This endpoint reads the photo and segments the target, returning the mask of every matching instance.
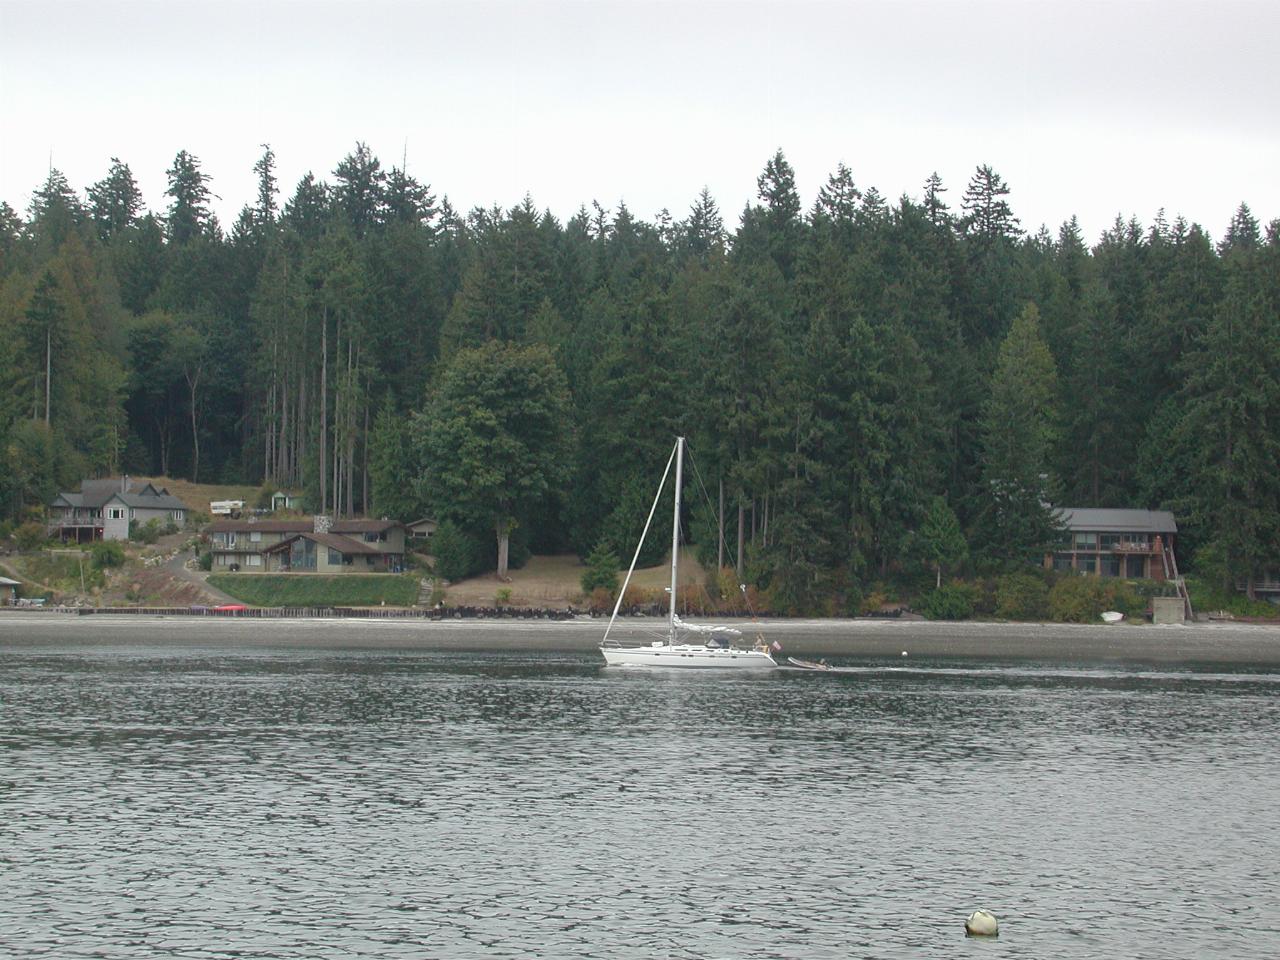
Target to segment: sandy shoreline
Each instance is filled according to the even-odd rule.
[[[1280,627],[1216,622],[1181,626],[1089,625],[868,620],[770,620],[759,623],[760,632],[783,645],[785,655],[881,659],[909,656],[1051,661],[1070,663],[1107,662],[1217,664],[1248,666],[1280,666]],[[152,616],[80,616],[50,612],[7,611],[0,615],[0,652],[106,645],[247,648],[285,647],[330,650],[471,650],[589,652],[598,646],[606,622],[588,618],[565,621],[468,620],[464,621],[303,619],[292,620],[226,619]],[[644,642],[662,630],[663,621],[640,618],[619,620],[611,635],[623,642]],[[752,630],[750,622],[724,621]]]

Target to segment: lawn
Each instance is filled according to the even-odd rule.
[[[277,607],[380,606],[412,606],[418,598],[420,582],[416,576],[388,574],[357,574],[330,576],[306,574],[213,574],[207,579],[210,585],[252,606]]]

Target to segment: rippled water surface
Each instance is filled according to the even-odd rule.
[[[1280,675],[964,664],[893,666],[834,676],[785,671],[759,678],[602,669],[593,656],[502,653],[404,653],[174,648],[0,649],[0,954],[17,957],[565,957],[1275,957],[1280,951]],[[981,905],[1002,918],[998,941],[966,940],[962,917]]]

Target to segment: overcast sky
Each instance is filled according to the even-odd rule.
[[[1028,230],[1077,215],[1090,242],[1119,214],[1149,223],[1161,207],[1220,234],[1242,200],[1264,221],[1280,216],[1280,1],[1088,0],[833,2],[542,0],[507,2],[102,0],[0,0],[0,197],[23,214],[52,162],[79,190],[104,176],[113,155],[130,164],[150,208],[163,209],[166,170],[179,148],[195,153],[211,181],[224,227],[254,195],[253,165],[266,142],[275,149],[283,201],[308,169],[325,179],[359,139],[388,167],[401,165],[459,208],[515,204],[527,193],[562,219],[594,199],[650,220],[664,206],[680,218],[706,184],[733,228],[767,159],[780,146],[795,169],[805,208],[840,161],[850,166],[858,186],[917,197],[930,172],[939,171],[955,208],[976,165],[991,164],[1012,188],[1011,205]]]

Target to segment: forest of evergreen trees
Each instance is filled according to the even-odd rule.
[[[269,147],[256,165],[258,195],[225,230],[210,212],[211,182],[186,150],[174,158],[162,207],[148,210],[127,164],[113,158],[102,179],[79,192],[56,169],[36,191],[25,217],[0,203],[0,503],[7,518],[20,519],[84,477],[123,472],[304,489],[309,508],[338,515],[438,516],[496,556],[494,533],[509,534],[513,563],[529,550],[630,553],[676,433],[691,437],[690,525],[707,560],[747,568],[780,609],[820,609],[847,588],[911,567],[928,568],[936,529],[959,522],[973,563],[997,566],[1031,559],[1056,535],[1044,504],[1166,508],[1178,517],[1182,561],[1242,582],[1280,565],[1280,220],[1262,227],[1242,203],[1220,241],[1185,220],[1117,221],[1091,246],[1073,218],[1055,232],[1022,229],[1001,176],[982,165],[962,189],[929,177],[919,196],[890,201],[841,164],[805,211],[781,150],[763,166],[757,196],[730,225],[705,189],[682,218],[663,211],[651,222],[593,203],[562,223],[527,199],[515,208],[462,211],[358,143],[325,180],[308,173],[282,203]]]

